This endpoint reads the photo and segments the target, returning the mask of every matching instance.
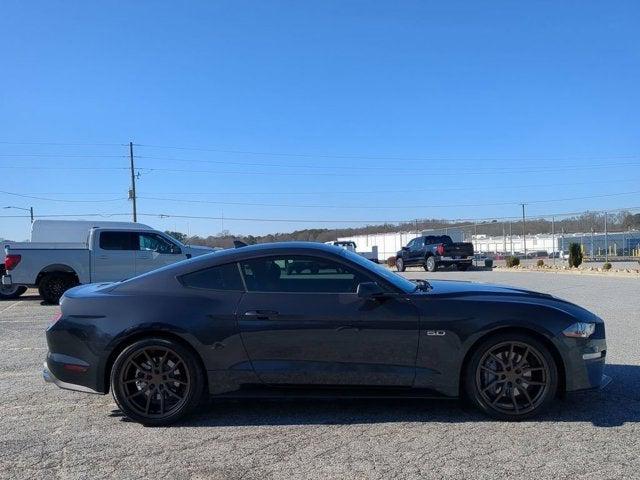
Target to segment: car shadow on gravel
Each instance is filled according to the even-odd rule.
[[[489,422],[493,421],[462,401],[415,399],[359,399],[355,400],[339,399],[288,399],[282,400],[260,399],[227,400],[215,399],[179,425],[189,427],[267,426],[284,425],[336,425],[417,422],[444,422],[448,423]],[[603,390],[571,394],[557,401],[543,414],[527,422],[587,422],[599,427],[615,427],[631,422],[640,422],[640,366],[628,365],[607,365],[606,373],[614,380]]]

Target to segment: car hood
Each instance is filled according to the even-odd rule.
[[[563,311],[582,321],[599,323],[603,320],[585,309],[568,301],[546,293],[506,286],[462,281],[437,280],[429,282],[432,288],[427,291],[423,291],[421,295],[425,300],[433,298],[471,300],[477,299],[482,300],[489,298],[494,301],[502,299],[507,302],[528,303],[534,303]]]
[[[460,297],[484,295],[501,296],[523,296],[543,298],[554,298],[552,295],[519,288],[497,285],[463,281],[438,280],[429,282],[432,288],[429,292],[429,296]]]

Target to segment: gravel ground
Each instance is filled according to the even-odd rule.
[[[640,478],[640,279],[494,272],[436,272],[432,278],[459,279],[515,285],[553,293],[591,309],[607,321],[609,374],[614,381],[605,391],[576,395],[555,404],[547,414],[537,420],[518,423],[493,422],[456,401],[363,401],[219,402],[180,425],[168,428],[146,428],[122,419],[110,396],[96,396],[64,391],[41,381],[40,369],[46,351],[43,330],[57,307],[43,306],[33,293],[20,300],[0,303],[0,409],[3,421],[0,431],[0,478],[206,478],[211,479],[326,478],[434,478],[603,479]],[[409,277],[425,277],[425,272],[406,272]]]

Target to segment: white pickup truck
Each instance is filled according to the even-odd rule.
[[[348,250],[358,254],[376,263],[379,263],[378,254],[378,246],[373,246],[371,251],[357,251],[357,246],[355,242],[351,241],[343,241],[337,240],[333,241],[325,242],[325,244],[336,246],[346,250]]]
[[[189,258],[213,252],[212,248],[186,246],[164,233],[142,224],[123,222],[63,222],[36,220],[32,233],[32,242],[12,243],[5,245],[4,274],[2,278],[2,290],[5,298],[14,298],[25,292],[27,286],[37,287],[45,302],[57,303],[66,290],[79,284],[119,281]],[[41,242],[45,238],[50,238],[50,242]]]

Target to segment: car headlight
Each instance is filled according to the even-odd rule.
[[[577,322],[563,330],[563,334],[568,337],[581,338],[587,338],[591,336],[595,331],[595,323]]]

